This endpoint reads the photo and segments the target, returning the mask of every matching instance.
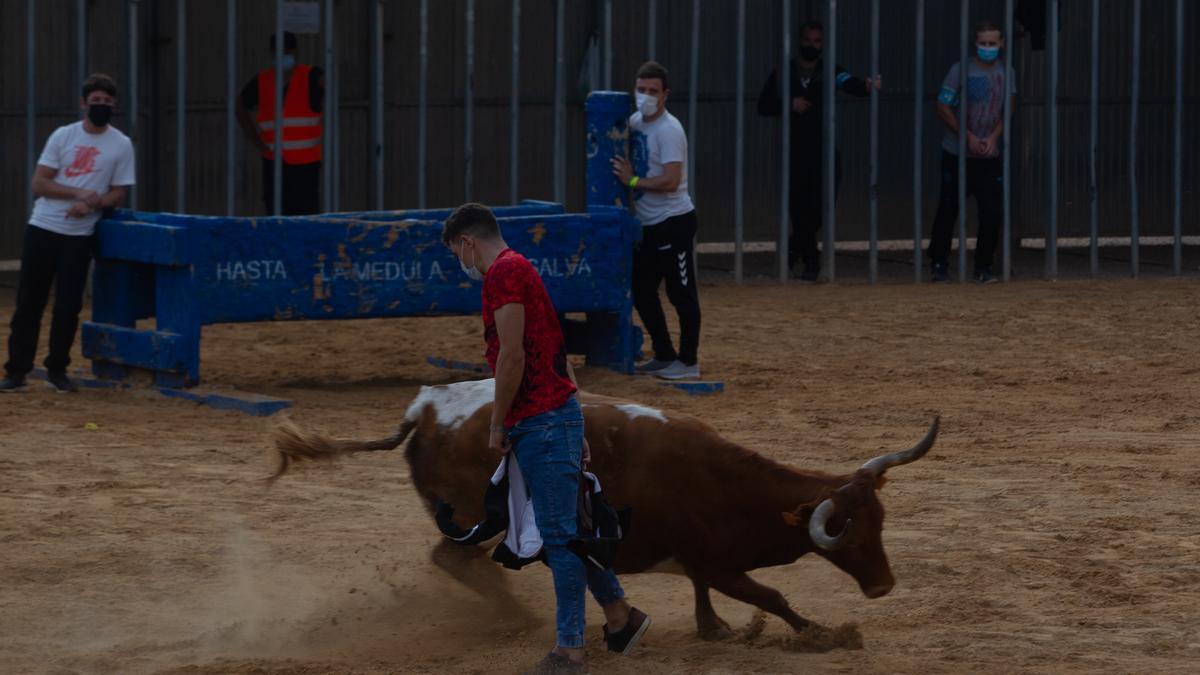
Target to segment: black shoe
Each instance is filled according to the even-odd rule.
[[[26,391],[26,379],[22,376],[17,377],[9,376],[0,381],[0,393],[16,393]]]
[[[977,269],[974,275],[974,279],[977,283],[984,284],[990,284],[997,283],[1000,281],[992,272],[988,267],[983,267],[978,269]]]
[[[610,635],[607,625],[603,627],[604,638],[609,651],[618,652],[624,655],[628,655],[646,632],[651,623],[650,617],[636,608],[631,608],[625,628]]]
[[[949,281],[948,267],[946,263],[933,263],[931,266],[931,282],[937,283]]]
[[[73,393],[78,391],[78,388],[73,381],[69,379],[65,373],[47,373],[47,384],[51,387],[58,393]]]

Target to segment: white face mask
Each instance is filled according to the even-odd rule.
[[[645,117],[653,116],[658,110],[658,98],[644,93],[636,93],[635,98],[638,111]]]
[[[460,240],[460,266],[463,272],[471,279],[475,281],[482,281],[484,277],[483,273],[479,271],[475,265],[474,254],[474,248],[473,251],[473,262],[469,267],[463,260],[465,253],[464,248],[465,240]]]
[[[294,54],[284,54],[282,60],[282,66],[284,70],[290,70],[294,68],[296,59]]]

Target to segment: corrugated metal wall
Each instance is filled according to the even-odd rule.
[[[697,127],[688,131],[698,150],[691,182],[699,208],[702,242],[732,240],[736,41],[736,2],[703,1]],[[220,213],[225,205],[225,0],[188,2],[188,209],[196,213]],[[140,0],[141,113],[138,139],[141,208],[171,210],[175,204],[176,0]],[[880,230],[882,239],[911,237],[913,3],[883,1],[881,52],[885,88],[881,100]],[[1170,233],[1174,58],[1174,0],[1145,0],[1139,171],[1143,235]],[[430,0],[429,204],[451,205],[463,200],[464,173],[465,0]],[[493,203],[507,202],[511,3],[506,0],[479,0],[477,8],[474,198]],[[746,223],[749,240],[773,239],[778,220],[779,121],[754,115],[754,99],[780,53],[780,0],[747,1]],[[415,205],[419,8],[417,0],[387,1],[385,29],[385,207],[400,208]],[[1102,0],[1100,195],[1103,233],[1126,234],[1129,220],[1127,162],[1130,65],[1130,2]],[[522,196],[549,199],[553,194],[554,1],[522,0],[520,183]],[[1060,235],[1079,236],[1088,232],[1087,136],[1090,3],[1064,1],[1060,83]],[[0,259],[16,258],[26,212],[28,169],[25,165],[25,1],[1,1],[0,101]],[[371,0],[340,0],[335,4],[341,90],[341,209],[370,207],[369,100]],[[1021,40],[1014,54],[1020,89],[1013,157],[1016,232],[1037,236],[1045,223],[1045,56]],[[56,126],[77,119],[76,0],[37,0],[37,151]],[[927,0],[924,150],[927,221],[936,205],[940,129],[931,104],[944,73],[958,53],[958,1]],[[576,84],[590,36],[601,26],[603,0],[566,0],[568,203],[578,209],[583,202],[582,98]],[[838,133],[845,175],[838,212],[838,239],[865,239],[868,130],[867,100],[844,96],[839,99]],[[657,56],[672,72],[671,111],[687,123],[691,0],[659,0]],[[89,0],[88,70],[110,72],[123,86],[129,78],[126,0]],[[1200,54],[1190,41],[1185,56],[1185,233],[1196,234],[1200,175]],[[648,48],[647,0],[613,0],[614,86],[627,86]],[[240,0],[238,62],[243,82],[270,62],[266,41],[274,26],[274,1]],[[863,75],[869,60],[869,0],[839,2],[839,63]],[[238,211],[262,214],[258,157],[242,143],[238,163]],[[795,25],[808,16],[823,18],[825,0],[792,0]],[[1004,0],[973,0],[972,19],[1001,19]],[[319,36],[301,36],[301,61],[323,63]],[[1187,35],[1200,33],[1200,7],[1188,1]],[[119,113],[115,125],[128,129],[128,119]]]

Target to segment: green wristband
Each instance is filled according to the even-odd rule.
[[[633,175],[627,185],[631,188],[635,188],[639,180],[639,176]]]

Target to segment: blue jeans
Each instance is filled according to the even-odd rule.
[[[577,536],[577,504],[584,432],[584,421],[578,401],[573,396],[557,409],[522,420],[509,430],[508,437],[531,496],[535,519],[542,538],[547,561],[552,573],[557,604],[556,621],[558,646],[566,648],[580,648],[584,645],[585,611],[585,586],[602,607],[622,599],[625,594],[612,570],[600,571],[587,565],[566,547],[567,542]]]

